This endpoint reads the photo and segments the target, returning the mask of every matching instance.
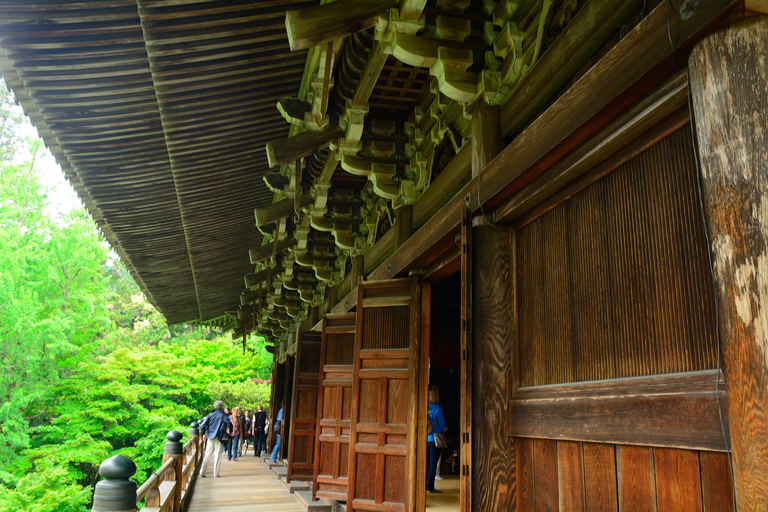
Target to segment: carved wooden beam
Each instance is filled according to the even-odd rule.
[[[266,145],[269,166],[270,168],[294,162],[296,160],[307,156],[317,150],[326,148],[333,141],[343,136],[344,132],[340,127],[333,125],[319,131],[309,131],[275,142],[271,142]]]
[[[267,269],[263,270],[259,272],[246,274],[244,277],[244,282],[246,287],[250,288],[258,285],[263,282],[267,280],[268,275],[278,275],[284,271],[284,268],[281,266],[276,266],[275,268]]]
[[[269,258],[273,255],[273,244],[271,244],[249,250],[250,262],[253,264],[263,261]],[[291,237],[277,243],[277,252],[280,252],[296,244],[296,240],[292,237]]]
[[[255,208],[254,213],[256,221],[256,225],[260,227],[279,221],[295,213],[295,206],[293,197],[277,202],[267,206]],[[311,197],[305,196],[301,198],[301,206],[306,205],[311,203]]]
[[[304,9],[288,11],[286,15],[286,26],[290,47],[292,51],[304,49],[330,42],[354,33],[373,27],[379,16],[398,3],[393,0],[338,0],[338,1]]]
[[[291,124],[300,125],[305,121],[307,114],[311,112],[311,105],[307,101],[297,98],[286,97],[279,100],[277,104],[277,108],[285,120]]]

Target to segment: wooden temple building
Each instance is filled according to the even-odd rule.
[[[449,431],[441,472],[460,481],[460,511],[688,511],[768,511],[768,2],[761,0],[340,0],[333,2],[262,0],[1,0],[0,5],[0,72],[103,232],[150,300],[171,323],[198,322],[233,330],[236,341],[252,332],[265,337],[274,349],[272,417],[284,406],[283,457],[290,479],[311,481],[314,493],[357,511],[423,511],[425,506],[427,388],[438,385]]]

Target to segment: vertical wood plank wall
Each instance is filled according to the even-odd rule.
[[[518,511],[541,510],[570,512],[587,511],[688,511],[725,512],[732,511],[732,489],[727,453],[651,447],[587,443],[541,439],[515,438]]]
[[[643,376],[714,369],[717,357],[713,293],[697,194],[690,128],[686,126],[569,199],[512,232],[485,226],[473,230],[474,353],[473,456],[473,510],[650,511],[674,510],[711,511],[732,510],[732,490],[728,456],[723,452],[676,448],[606,444],[546,438],[505,437],[511,430],[504,411],[519,387]]]
[[[689,127],[683,128],[518,231],[520,319],[521,386],[532,386],[711,369],[716,366],[714,295],[707,257],[705,236],[696,191],[695,172]]]

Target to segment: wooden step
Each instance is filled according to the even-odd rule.
[[[287,482],[287,476],[281,476],[280,479],[283,485],[290,493],[294,493],[298,491],[305,491],[309,490],[309,483],[302,481],[292,480],[291,483]]]
[[[298,491],[294,493],[295,498],[305,511],[310,512],[331,512],[331,507],[330,503],[323,499],[319,499],[314,501],[312,499],[312,492],[308,490],[306,491]]]

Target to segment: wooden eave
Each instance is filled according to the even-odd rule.
[[[237,309],[244,275],[254,270],[247,258],[248,248],[261,245],[261,235],[253,223],[253,206],[270,204],[273,196],[260,177],[267,170],[264,143],[286,136],[287,128],[274,106],[279,97],[292,94],[300,87],[307,52],[290,52],[284,26],[285,10],[304,8],[315,2],[210,2],[183,4],[136,0],[109,0],[93,2],[32,2],[21,0],[0,4],[0,72],[105,236],[148,297],[171,323],[210,321]]]

